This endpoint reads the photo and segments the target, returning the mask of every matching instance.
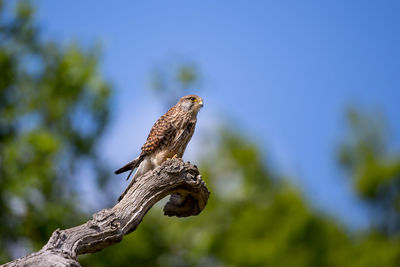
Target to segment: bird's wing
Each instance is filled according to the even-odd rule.
[[[172,150],[176,149],[176,146],[180,146],[186,143],[189,141],[194,132],[195,122],[189,122],[185,128],[179,129],[174,140],[174,146],[172,149]]]
[[[127,178],[128,180],[133,170],[138,167],[147,155],[151,154],[168,142],[175,133],[175,128],[172,123],[173,115],[174,111],[172,107],[168,112],[159,118],[153,126],[145,143],[142,147],[142,151],[139,157],[132,161],[128,163],[116,171],[114,172],[117,174],[124,173],[122,172],[131,171],[130,172]]]
[[[167,113],[160,117],[153,126],[144,145],[142,147],[142,155],[148,155],[165,146],[169,142],[171,142],[173,137],[176,133],[176,128],[173,124],[170,112]]]

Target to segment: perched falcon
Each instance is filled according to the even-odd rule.
[[[203,102],[202,98],[196,95],[188,95],[181,98],[176,105],[171,108],[155,122],[147,138],[147,140],[141,149],[141,154],[135,159],[116,171],[115,174],[119,174],[130,170],[127,180],[128,180],[134,169],[138,168],[125,192],[119,197],[119,202],[120,201],[134,182],[136,178],[142,175],[160,165],[167,159],[176,157],[181,158],[194,132],[197,119],[197,115],[199,111],[203,106]]]

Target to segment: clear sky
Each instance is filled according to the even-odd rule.
[[[103,48],[102,71],[112,82],[116,90],[113,102],[113,119],[103,145],[104,155],[112,167],[117,167],[137,154],[152,124],[164,111],[148,90],[149,74],[154,67],[177,58],[192,60],[198,64],[204,78],[201,94],[205,102],[204,110],[199,116],[198,131],[207,132],[213,118],[227,116],[235,120],[235,126],[257,140],[283,171],[289,173],[306,194],[313,205],[339,217],[350,226],[357,227],[367,225],[366,213],[352,194],[346,179],[340,176],[335,159],[335,148],[343,136],[345,107],[354,104],[370,109],[380,108],[387,117],[398,147],[400,136],[400,1],[134,1],[63,1],[37,0],[37,17],[45,36],[67,42],[73,39],[88,45],[100,40]]]

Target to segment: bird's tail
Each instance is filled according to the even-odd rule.
[[[144,157],[143,153],[142,155],[141,155],[132,161],[128,163],[119,169],[115,171],[115,174],[119,174],[128,171],[130,171],[129,176],[128,174],[127,180],[128,180],[134,169],[138,167],[141,162],[143,161]]]

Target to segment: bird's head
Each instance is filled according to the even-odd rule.
[[[203,101],[201,97],[191,94],[193,95],[187,95],[181,98],[177,104],[181,109],[185,111],[197,113],[203,106]]]

